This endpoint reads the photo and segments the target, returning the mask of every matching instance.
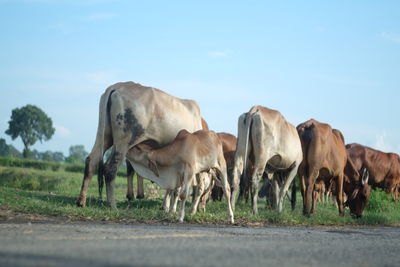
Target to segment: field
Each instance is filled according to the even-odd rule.
[[[87,206],[83,208],[76,207],[75,203],[80,190],[83,174],[78,172],[68,172],[61,168],[54,170],[40,170],[31,168],[7,167],[2,166],[0,170],[0,209],[5,210],[10,210],[23,213],[62,217],[79,220],[142,222],[175,222],[175,216],[166,214],[160,209],[164,192],[158,186],[147,181],[145,183],[145,190],[146,198],[142,200],[127,201],[125,197],[126,191],[126,177],[116,177],[116,188],[117,210],[111,210],[104,201],[98,199],[96,176],[93,177],[88,191]],[[263,225],[267,224],[286,225],[356,225],[400,225],[400,203],[393,201],[390,196],[379,190],[374,190],[363,217],[359,219],[352,218],[347,209],[345,217],[339,217],[337,209],[333,203],[317,203],[317,213],[308,218],[302,216],[302,199],[299,193],[297,197],[298,201],[296,209],[292,212],[288,201],[282,213],[273,212],[267,209],[264,200],[259,200],[259,215],[252,215],[250,203],[239,202],[236,207],[235,216],[236,223],[240,225]],[[191,202],[187,203],[185,221],[189,223],[218,224],[226,224],[226,202],[214,202],[210,201],[207,205],[207,212],[189,216]]]

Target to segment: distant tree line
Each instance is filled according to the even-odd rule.
[[[78,145],[70,146],[69,151],[69,155],[65,156],[62,152],[57,152],[59,151],[54,152],[49,150],[44,152],[40,152],[35,149],[31,150],[27,153],[26,157],[12,145],[6,143],[5,139],[0,138],[0,156],[5,157],[24,158],[38,160],[58,162],[60,163],[63,162],[75,164],[85,163],[84,162],[88,154],[85,150],[84,145]]]

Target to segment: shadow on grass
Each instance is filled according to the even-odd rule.
[[[78,198],[77,197],[60,195],[44,194],[33,192],[20,192],[24,197],[28,197],[38,199],[38,200],[57,205],[66,206],[66,205],[75,206]],[[145,200],[123,201],[117,202],[117,209],[128,209],[132,208],[141,209],[154,209],[161,208],[162,201],[157,199],[143,199]],[[102,200],[94,197],[88,197],[86,203],[86,207],[99,208],[109,208],[109,205],[106,200]]]

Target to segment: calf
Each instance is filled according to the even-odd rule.
[[[214,170],[223,188],[226,198],[228,207],[227,209],[229,220],[233,224],[234,218],[230,200],[230,188],[227,180],[226,163],[223,155],[222,144],[216,133],[211,131],[201,130],[191,134],[185,130],[181,130],[176,137],[170,144],[158,149],[154,149],[150,146],[146,144],[140,144],[136,146],[128,152],[127,157],[137,171],[144,176],[160,185],[161,189],[174,190],[180,188],[179,195],[181,200],[178,220],[183,223],[185,202],[189,194],[189,190],[197,174],[205,171]]]

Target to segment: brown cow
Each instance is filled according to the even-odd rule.
[[[365,146],[358,144],[355,143],[346,145],[346,148],[350,157],[354,163],[356,169],[360,171],[363,166],[368,170],[369,174],[369,184],[374,187],[378,187],[384,189],[388,193],[393,193],[395,198],[397,188],[400,184],[400,158],[398,154],[392,153],[387,153]]]
[[[345,186],[348,195],[353,196],[348,204],[351,209],[351,213],[360,216],[360,212],[353,209],[356,205],[352,202],[363,200],[362,206],[364,209],[367,199],[363,199],[364,195],[358,194],[364,191],[359,189],[363,184],[360,179],[359,175],[350,158],[348,158],[344,142],[344,138],[339,130],[333,129],[329,125],[312,119],[296,126],[301,140],[304,158],[299,168],[299,173],[301,188],[303,199],[303,213],[308,216],[315,211],[314,184],[319,180],[323,180],[328,187],[333,178],[336,185],[336,198],[340,216],[344,216],[344,196],[343,185],[345,181],[345,170],[346,172],[346,181],[349,186]],[[309,207],[312,199],[312,207]]]

